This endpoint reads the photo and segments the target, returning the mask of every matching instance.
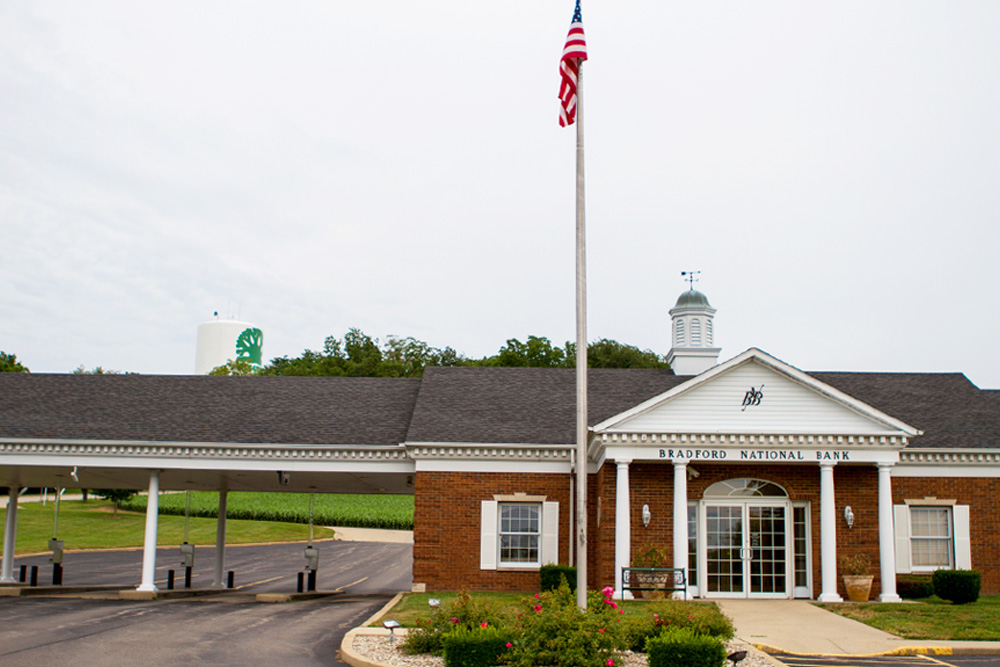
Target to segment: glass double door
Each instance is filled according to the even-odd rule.
[[[749,501],[741,503],[706,503],[703,515],[703,529],[701,533],[704,537],[703,560],[701,570],[704,574],[703,593],[706,597],[730,597],[789,598],[792,584],[792,537],[789,502],[758,503]]]

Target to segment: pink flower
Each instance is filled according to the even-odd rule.
[[[535,595],[534,593],[534,598],[538,599],[540,597],[538,593],[536,593]]]
[[[601,628],[597,631],[601,634],[603,634],[605,633],[605,629],[603,628]]]
[[[619,611],[619,614],[624,614],[624,610],[622,609],[617,611]]]
[[[655,619],[659,618],[659,615],[655,613],[653,615],[654,620]]]
[[[539,604],[534,607],[535,612],[537,613],[541,613],[542,609],[542,605]]]
[[[510,642],[507,642],[505,646],[507,647],[505,648],[510,648],[514,645]]]
[[[614,663],[614,660],[610,658],[609,658],[606,664],[607,666],[608,667],[613,667]]]
[[[614,591],[614,589],[610,586],[606,586],[602,591],[602,595],[603,593],[604,597],[609,598],[613,597]]]
[[[484,622],[481,623],[481,628],[486,628],[488,627],[488,623],[484,621]]]
[[[456,625],[459,623],[459,619],[456,617],[451,617],[450,621],[454,624]]]
[[[612,600],[606,598],[605,603],[609,605],[614,609],[617,609],[617,603]]]

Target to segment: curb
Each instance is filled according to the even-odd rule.
[[[345,635],[340,648],[340,659],[353,667],[385,667],[382,663],[374,662],[354,651],[353,646],[354,640],[358,635],[375,636],[389,636],[390,632],[383,628],[373,628],[365,627],[377,620],[394,607],[405,593],[397,593],[390,601],[359,626],[351,630]]]
[[[881,652],[857,654],[831,653],[799,653],[764,644],[750,644],[755,648],[772,656],[785,656],[807,658],[829,658],[852,659],[872,658],[894,656],[914,656],[919,655],[938,656],[961,655],[1000,655],[1000,650],[992,648],[938,646],[905,646]]]

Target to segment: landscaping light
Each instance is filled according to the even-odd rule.
[[[390,630],[390,642],[394,643],[394,629],[400,627],[400,623],[395,620],[391,620],[383,622],[383,626]]]
[[[846,506],[844,510],[844,517],[848,527],[850,529],[853,527],[855,516],[852,510],[851,506]]]
[[[651,512],[648,504],[644,504],[642,508],[642,520],[644,527],[648,527],[651,520]]]

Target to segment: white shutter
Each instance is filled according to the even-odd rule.
[[[953,530],[955,557],[955,565],[956,569],[972,569],[971,561],[969,507],[968,505],[955,505],[953,508]]]
[[[481,530],[480,567],[484,570],[497,570],[498,508],[498,502],[493,500],[483,500],[481,504]]]
[[[542,502],[541,564],[559,563],[559,503],[555,501]]]
[[[904,505],[893,505],[893,524],[895,547],[895,571],[898,573],[909,573],[911,569],[910,562],[910,543],[909,510],[908,506]]]

